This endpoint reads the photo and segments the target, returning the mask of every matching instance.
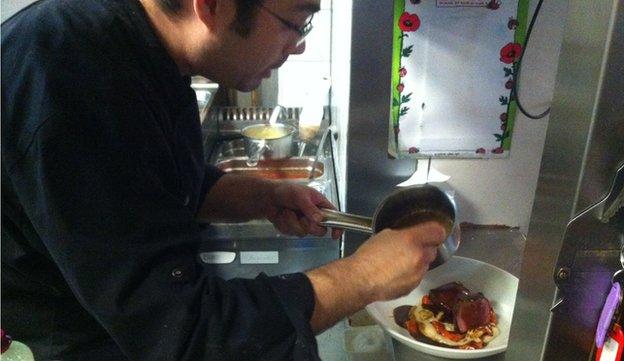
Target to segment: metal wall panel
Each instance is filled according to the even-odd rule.
[[[506,360],[588,360],[592,351],[593,329],[597,323],[596,312],[606,294],[604,289],[612,272],[620,265],[615,256],[619,253],[618,229],[621,234],[621,223],[617,220],[605,230],[588,229],[601,222],[574,223],[566,232],[568,222],[588,207],[597,203],[608,193],[617,168],[624,160],[624,103],[621,98],[624,93],[622,49],[623,10],[621,0],[586,1],[582,0],[570,0],[568,17],[561,54],[554,99],[524,256],[508,351]],[[555,268],[562,245],[572,255],[570,275],[565,276],[573,280],[567,295],[558,291],[554,280]],[[552,317],[550,310],[556,298],[567,296]]]
[[[354,0],[353,8],[350,103],[347,154],[347,212],[371,216],[379,203],[397,184],[405,180],[415,169],[415,160],[390,160],[387,155],[387,145],[391,98],[392,34],[393,10],[392,1]],[[367,237],[347,231],[345,241],[345,255],[351,254]]]

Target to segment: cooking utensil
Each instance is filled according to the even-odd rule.
[[[323,183],[325,171],[325,165],[321,162],[314,164],[314,159],[309,157],[292,157],[287,159],[275,160],[259,160],[256,166],[247,166],[245,157],[231,158],[220,161],[215,164],[217,168],[227,173],[240,174],[272,179],[286,179],[302,183],[309,182],[309,175],[313,168],[314,179]]]
[[[335,228],[339,228],[366,233],[376,233],[386,228],[403,228],[427,221],[435,220],[443,224],[447,231],[447,239],[439,246],[437,256],[430,266],[431,270],[447,261],[456,251],[460,242],[459,227],[456,221],[457,207],[451,197],[435,185],[425,184],[405,187],[395,191],[385,198],[377,208],[372,218],[325,209],[321,210],[324,218],[320,223],[321,225]]]
[[[276,105],[273,110],[270,117],[269,122],[270,125],[274,125],[277,124],[277,120],[282,111],[283,107],[279,105]]]
[[[428,160],[427,170],[425,183],[429,183],[429,176],[431,168],[431,163],[432,157],[429,157]]]
[[[314,177],[314,168],[316,164],[318,164],[319,159],[324,150],[324,148],[327,137],[331,132],[331,128],[327,127],[323,133],[323,134],[319,142],[315,156],[312,169],[310,170],[309,181],[313,181]]]
[[[421,352],[440,357],[458,359],[467,359],[480,358],[504,352],[507,347],[518,285],[518,278],[503,270],[492,265],[473,259],[455,256],[439,268],[426,273],[419,286],[409,294],[395,300],[373,303],[367,306],[366,310],[377,323],[396,340],[408,346]],[[421,304],[423,295],[429,294],[429,290],[454,281],[460,282],[473,292],[481,292],[490,300],[497,317],[500,334],[482,349],[474,350],[462,350],[433,345],[419,341],[410,336],[407,330],[397,325],[393,317],[393,311],[397,306]]]
[[[245,142],[245,150],[248,158],[247,163],[250,166],[255,166],[260,158],[276,160],[288,158],[292,155],[293,141],[293,134],[295,130],[293,126],[282,124],[255,124],[243,128],[241,132]]]

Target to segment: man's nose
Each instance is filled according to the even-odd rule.
[[[291,54],[298,55],[304,53],[306,47],[306,43],[305,39],[302,39],[302,41],[298,42],[295,46],[291,52]]]

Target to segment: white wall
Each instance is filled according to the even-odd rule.
[[[330,78],[331,25],[332,19],[332,4],[330,0],[321,0],[321,10],[315,14],[313,21],[314,28],[306,38],[306,49],[303,54],[290,56],[289,58],[278,71],[279,92],[278,103],[283,106],[299,107],[303,105],[310,94],[323,87],[323,78]],[[328,105],[328,99],[325,99],[324,105]]]
[[[0,9],[1,21],[5,20],[16,12],[30,3],[34,2],[34,0],[2,0],[0,4]]]

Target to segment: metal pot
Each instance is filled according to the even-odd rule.
[[[296,130],[293,126],[282,124],[256,124],[244,127],[241,131],[245,144],[245,149],[248,159],[248,163],[251,167],[256,164],[260,158],[267,159],[284,159],[292,156],[293,140],[293,134]]]
[[[459,226],[456,221],[457,209],[455,202],[447,193],[435,186],[427,184],[402,188],[388,195],[377,208],[372,218],[325,209],[321,210],[325,218],[320,222],[321,225],[335,228],[339,228],[372,234],[387,228],[398,229],[433,220],[440,222],[445,226],[448,236],[438,249],[437,257],[431,264],[429,269],[433,269],[447,261],[456,251],[460,242]]]

